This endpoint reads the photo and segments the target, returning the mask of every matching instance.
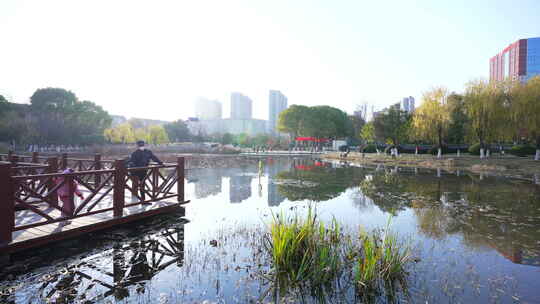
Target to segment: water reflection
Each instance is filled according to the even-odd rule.
[[[383,166],[359,167],[344,163],[329,163],[307,158],[262,158],[262,173],[257,160],[226,168],[191,169],[188,173],[187,196],[193,199],[186,212],[191,221],[184,237],[184,224],[176,217],[160,217],[151,223],[92,237],[88,240],[30,253],[29,257],[62,254],[27,268],[21,265],[16,284],[9,281],[6,286],[27,285],[0,299],[2,303],[44,303],[51,297],[57,303],[89,300],[97,303],[106,301],[134,302],[158,303],[154,291],[176,295],[178,291],[191,292],[177,296],[187,302],[201,302],[206,299],[220,303],[236,302],[240,287],[246,289],[252,298],[259,299],[264,288],[252,276],[251,267],[264,267],[266,261],[261,254],[254,263],[248,262],[261,240],[251,229],[270,218],[270,211],[293,209],[301,213],[307,202],[315,202],[323,216],[338,218],[344,229],[357,229],[360,224],[368,228],[386,225],[390,213],[394,215],[393,224],[397,231],[410,234],[424,252],[419,267],[425,270],[411,282],[412,302],[489,302],[493,293],[499,293],[501,280],[491,278],[497,275],[505,277],[515,276],[521,278],[519,292],[529,296],[523,302],[537,300],[535,283],[540,279],[538,273],[540,262],[540,187],[532,182],[459,172]],[[511,302],[514,289],[502,288],[507,293],[504,302]],[[21,258],[22,264],[28,264],[28,259]],[[482,297],[478,297],[477,288],[481,289]],[[250,302],[248,297],[239,302]],[[184,238],[188,246],[184,249]]]
[[[269,206],[278,206],[285,201],[305,201],[324,202],[338,197],[348,190],[351,190],[350,198],[359,209],[375,207],[386,213],[396,215],[407,210],[412,210],[417,220],[419,232],[428,237],[440,240],[452,235],[462,235],[464,244],[472,248],[481,249],[492,248],[516,264],[539,265],[540,216],[540,188],[533,183],[490,176],[485,174],[477,175],[461,172],[448,172],[442,169],[434,170],[411,168],[386,167],[379,165],[368,168],[353,167],[345,163],[328,163],[307,158],[288,159],[284,158],[268,158],[262,160],[264,164],[263,179],[258,176],[258,167],[256,163],[235,168],[194,171],[189,180],[195,184],[195,195],[199,198],[219,194],[225,179],[229,180],[229,203],[241,203],[257,193],[260,197],[264,192],[261,180],[265,183],[267,196],[264,198]]]
[[[133,227],[135,231],[139,228],[154,231],[144,234],[136,233],[137,235],[115,230],[101,235],[98,239],[86,240],[74,240],[72,244],[81,245],[83,256],[88,253],[88,246],[96,247],[97,253],[86,257],[76,256],[61,256],[66,252],[58,252],[43,264],[62,265],[65,259],[72,259],[64,267],[43,268],[34,272],[30,279],[25,282],[32,290],[25,289],[17,290],[3,290],[2,303],[37,302],[50,303],[95,303],[111,297],[120,300],[139,294],[145,293],[147,284],[162,271],[173,265],[177,268],[183,267],[184,257],[184,223],[174,218],[175,223],[165,221],[156,226],[149,222]],[[112,240],[119,237],[124,241]]]

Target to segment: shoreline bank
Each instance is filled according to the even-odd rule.
[[[387,166],[412,167],[432,169],[441,169],[452,173],[457,170],[466,171],[477,174],[481,173],[513,178],[529,179],[534,182],[540,182],[540,161],[535,161],[531,158],[524,158],[512,156],[498,156],[487,159],[481,159],[477,156],[465,155],[458,156],[455,154],[444,155],[442,159],[438,159],[432,155],[420,155],[402,154],[396,158],[386,155],[378,155],[374,153],[365,153],[365,156],[358,152],[352,152],[346,157],[340,157],[340,153],[332,152],[320,156],[324,159],[344,161],[356,163],[361,165],[372,164],[376,165],[381,164]]]

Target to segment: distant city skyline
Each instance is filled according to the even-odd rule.
[[[199,95],[225,103],[232,89],[241,92],[253,100],[253,118],[268,118],[266,103],[268,90],[278,88],[288,96],[289,104],[312,105],[329,104],[352,114],[358,104],[367,103],[380,110],[407,95],[417,97],[417,107],[423,92],[435,86],[446,86],[451,91],[461,92],[468,81],[481,77],[489,79],[488,60],[511,42],[520,39],[540,36],[540,1],[524,0],[517,3],[502,0],[454,1],[417,0],[414,4],[404,1],[281,1],[236,0],[224,1],[160,1],[2,0],[0,4],[0,30],[3,46],[0,57],[0,93],[14,102],[27,102],[36,89],[47,87],[60,87],[74,92],[80,99],[93,101],[112,114],[170,121],[190,117],[194,111],[193,100]],[[224,106],[223,114],[231,110]]]

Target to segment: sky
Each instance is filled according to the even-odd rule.
[[[360,1],[274,0],[270,1],[246,0],[139,1],[135,0],[0,0],[0,94],[14,102],[27,103],[36,88],[61,87],[72,91],[82,100],[91,100],[112,114],[166,120],[184,119],[194,115],[193,101],[198,97],[217,99],[223,103],[225,118],[230,115],[230,93],[238,91],[252,98],[254,118],[268,119],[268,89],[281,90],[288,98],[289,104],[316,105],[330,105],[351,113],[360,104],[367,103],[377,110],[394,103],[407,96],[414,96],[419,104],[423,92],[435,86],[443,86],[460,93],[469,80],[489,77],[489,58],[517,39],[540,36],[540,0],[476,0]]]

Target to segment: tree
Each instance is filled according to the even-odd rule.
[[[466,113],[465,112],[465,106],[463,96],[455,93],[451,93],[448,97],[447,101],[450,114],[450,124],[448,130],[447,142],[451,143],[460,144],[465,143],[466,130],[466,126],[468,122]]]
[[[305,133],[306,124],[306,120],[309,114],[310,108],[306,106],[298,105],[291,105],[289,108],[281,112],[278,119],[278,125],[277,127],[278,131],[290,134],[291,138],[295,138],[300,135]]]
[[[516,120],[519,120],[520,126],[525,129],[528,136],[536,145],[536,149],[535,160],[540,160],[540,76],[535,76],[526,83],[520,86],[517,91],[513,113]]]
[[[361,130],[359,136],[364,142],[366,144],[373,142],[375,140],[374,127],[373,122],[369,122],[364,125]]]
[[[164,127],[158,125],[154,125],[149,127],[147,133],[148,131],[148,142],[155,145],[156,144],[161,144],[168,143],[169,141],[169,137],[168,139],[167,133]]]
[[[135,133],[133,129],[129,123],[125,123],[119,125],[114,128],[109,128],[104,131],[104,135],[107,140],[112,143],[120,143],[124,144],[129,143],[133,143],[136,141],[136,137]],[[137,140],[146,140],[146,134],[141,138],[140,136]]]
[[[329,138],[344,137],[352,135],[353,129],[352,123],[349,119],[346,113],[336,108],[328,106],[315,106],[311,107],[292,105],[291,107],[280,114],[278,125],[278,131],[289,133],[293,139],[299,136],[321,138]]]
[[[231,133],[224,133],[222,137],[220,142],[224,145],[228,145],[233,143],[234,137]]]
[[[352,126],[352,133],[354,137],[354,138],[361,139],[360,137],[361,131],[363,127],[366,123],[364,119],[362,117],[360,113],[357,115],[349,115],[348,117]]]
[[[450,114],[447,100],[448,94],[445,88],[439,87],[423,93],[423,104],[414,112],[412,125],[414,133],[421,138],[426,139],[432,143],[437,142],[438,146],[438,157],[439,159],[442,155],[443,138],[447,133],[450,123]]]
[[[171,142],[179,142],[188,141],[191,139],[191,135],[186,123],[182,120],[178,120],[173,122],[165,124],[164,127]]]
[[[488,83],[482,80],[468,82],[464,96],[464,100],[466,107],[466,111],[469,123],[470,136],[480,143],[480,158],[484,158],[486,149],[486,143],[489,143],[496,139],[501,133],[501,129],[505,128],[505,121],[509,120],[508,110],[504,106],[504,96],[501,92],[500,87],[493,83]]]
[[[238,134],[235,138],[235,144],[244,147],[249,146],[251,143],[251,138],[245,133],[240,133],[242,134]]]
[[[373,122],[375,136],[378,140],[386,142],[389,141],[394,145],[399,145],[399,143],[407,139],[407,137],[409,126],[410,115],[405,111],[401,111],[399,103],[390,107],[374,117]]]
[[[108,113],[92,102],[88,101],[79,101],[74,93],[60,88],[46,88],[38,89],[30,98],[30,107],[34,127],[38,136],[35,139],[40,142],[49,143],[76,143],[81,144],[92,143],[103,139],[104,130],[110,125],[111,119]]]

